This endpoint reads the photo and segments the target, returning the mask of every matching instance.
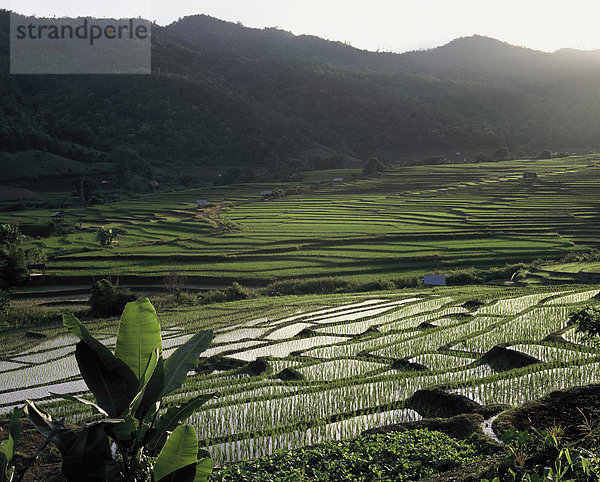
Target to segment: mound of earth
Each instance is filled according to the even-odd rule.
[[[508,410],[498,416],[493,425],[494,431],[499,434],[511,429],[526,430],[532,427],[541,430],[557,426],[562,427],[566,438],[572,441],[581,441],[588,438],[598,437],[599,431],[597,422],[600,418],[600,385],[596,384],[564,390],[552,392],[538,401],[528,402],[517,408]]]
[[[429,368],[424,365],[417,363],[411,362],[405,359],[395,359],[392,364],[392,368],[395,369],[405,371],[409,370],[420,371],[429,371]]]
[[[307,338],[316,336],[320,336],[321,334],[309,328],[305,328],[293,337],[294,338]]]
[[[479,414],[462,414],[448,418],[427,418],[420,420],[388,425],[370,429],[365,431],[360,435],[369,435],[416,429],[425,429],[439,431],[456,438],[465,438],[475,433],[480,432],[484,417]]]
[[[475,299],[471,300],[469,300],[464,303],[463,303],[462,307],[463,307],[471,311],[473,311],[483,306],[485,306],[485,303],[479,300]]]
[[[477,413],[481,410],[481,405],[474,401],[462,395],[454,394],[450,393],[438,388],[426,389],[416,391],[407,401],[407,406],[416,411],[424,417],[430,417],[434,418],[439,417],[445,418],[463,414],[472,414]]]
[[[574,344],[564,339],[561,335],[555,334],[551,334],[542,339],[542,341],[558,344],[570,345],[574,345]]]
[[[520,368],[534,364],[541,363],[538,359],[526,354],[500,346],[495,346],[481,357],[478,362],[482,364],[487,364],[495,370],[498,371],[504,371],[516,368]]]
[[[276,376],[280,379],[284,381],[298,381],[303,380],[305,379],[303,375],[299,372],[296,370],[292,368],[287,368],[283,370]]]
[[[446,418],[466,414],[477,414],[482,416],[486,419],[501,412],[510,406],[502,404],[495,404],[484,406],[462,395],[451,393],[439,388],[417,390],[407,401],[406,406],[416,411],[422,416],[426,418]]]
[[[372,326],[370,327],[362,333],[357,336],[364,336],[366,335],[380,333],[380,331],[376,326]]]
[[[248,362],[245,362],[229,358],[222,356],[216,355],[210,357],[206,359],[201,359],[195,371],[199,374],[207,374],[211,373],[216,370],[224,371],[241,368],[246,366]]]
[[[258,376],[265,373],[272,372],[272,367],[270,363],[266,360],[262,358],[258,358],[258,359],[246,365],[240,369],[240,373],[248,374],[251,376]]]

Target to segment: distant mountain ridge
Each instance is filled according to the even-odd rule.
[[[408,151],[444,149],[492,149],[504,145],[521,152],[577,146],[592,148],[600,143],[600,53],[563,50],[552,54],[517,47],[481,36],[461,38],[435,49],[399,54],[370,52],[310,36],[298,36],[276,29],[252,29],[202,15],[184,18],[166,27],[153,26],[153,74],[149,76],[15,76],[0,74],[0,152],[41,149],[84,162],[112,161],[118,165],[168,167],[165,173],[181,172],[182,179],[209,178],[232,167],[241,180],[257,175],[286,179],[303,169],[340,164],[338,153],[364,159],[373,156],[392,161]],[[0,11],[0,65],[8,70],[8,11]],[[321,160],[302,154],[316,149],[324,153]]]
[[[392,73],[405,72],[471,80],[489,80],[498,75],[506,78],[512,75],[534,74],[538,78],[542,75],[567,73],[574,68],[588,68],[590,62],[600,68],[600,51],[580,51],[572,49],[562,49],[552,54],[527,48],[514,46],[498,40],[480,35],[458,38],[441,47],[398,54],[387,52],[374,52],[358,49],[344,43],[328,41],[311,35],[299,35],[273,28],[255,29],[203,15],[186,17],[163,28],[160,33],[196,51],[204,51],[222,54],[236,55],[265,60],[286,60],[290,59],[329,64],[336,67]],[[507,73],[502,64],[508,67]]]

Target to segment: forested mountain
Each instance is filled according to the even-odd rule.
[[[308,36],[298,36],[276,29],[252,29],[200,15],[185,18],[166,27],[153,27],[153,74],[149,76],[12,76],[0,73],[0,152],[41,149],[84,162],[113,161],[120,170],[172,165],[210,171],[230,166],[245,167],[282,178],[307,161],[302,153],[317,146],[325,153],[342,153],[363,159],[374,155],[390,161],[408,151],[440,149],[492,149],[504,144],[515,150],[561,149],[572,146],[590,148],[600,144],[600,55],[596,52],[561,51],[551,54],[516,47],[485,37],[462,38],[436,49],[401,54],[375,53]],[[0,60],[4,72],[8,70],[8,11],[0,11]]]

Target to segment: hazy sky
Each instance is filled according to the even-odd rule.
[[[43,16],[70,16],[85,15],[115,17],[144,16],[165,25],[183,16],[202,13],[226,20],[241,21],[244,25],[254,27],[274,26],[300,34],[311,34],[330,39],[348,42],[357,48],[389,50],[399,52],[441,45],[457,37],[479,34],[536,49],[550,51],[565,47],[584,49],[600,48],[600,0],[345,0],[93,0],[0,0],[0,7],[13,9],[18,12]]]

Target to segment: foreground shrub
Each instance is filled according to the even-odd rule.
[[[54,394],[59,398],[81,403],[83,407],[93,409],[94,415],[76,431],[66,428],[63,420],[56,420],[39,409],[34,402],[27,401],[24,411],[32,424],[47,438],[42,448],[50,441],[57,446],[62,456],[62,473],[68,481],[102,480],[119,481],[165,481],[204,482],[212,470],[213,464],[205,451],[198,449],[197,433],[193,427],[178,425],[209,399],[215,398],[213,393],[200,395],[177,407],[164,408],[165,397],[177,389],[186,381],[188,372],[196,367],[200,353],[210,346],[213,335],[211,331],[204,331],[195,335],[164,360],[162,354],[161,330],[156,313],[148,298],[126,304],[118,331],[114,353],[91,335],[82,323],[72,315],[65,315],[63,321],[65,327],[80,340],[76,346],[75,355],[82,377],[94,396],[95,402],[77,396]]]
[[[379,481],[420,480],[474,461],[477,457],[475,448],[464,441],[459,441],[439,432],[418,429],[400,432],[359,437],[349,441],[334,441],[322,443],[309,448],[290,451],[281,451],[274,455],[240,463],[217,470],[209,480],[221,482],[247,480],[258,481],[291,480],[332,481]]]
[[[89,302],[91,306],[91,314],[98,317],[119,315],[123,310],[126,304],[134,300],[138,297],[128,289],[121,287],[109,280],[104,279],[96,282],[92,286],[92,293]]]

